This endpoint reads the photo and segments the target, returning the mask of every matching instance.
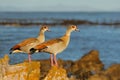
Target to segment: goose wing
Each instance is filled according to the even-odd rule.
[[[50,47],[51,46],[55,45],[56,44],[62,43],[63,41],[63,40],[59,38],[57,39],[53,39],[40,44],[34,47],[34,49],[41,51],[42,50]]]
[[[20,50],[20,46],[21,47],[28,45],[29,45],[38,41],[36,38],[29,38],[27,39],[26,39],[12,47],[10,50],[12,51],[13,50],[18,50],[16,49]]]

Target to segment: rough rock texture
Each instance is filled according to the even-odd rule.
[[[44,79],[44,78],[47,74],[51,68],[50,61],[49,59],[44,59],[46,60],[39,60],[41,64],[40,70],[41,68],[40,72],[41,70],[40,74],[41,73],[40,79],[42,79],[40,80]],[[64,68],[65,69],[67,74],[70,72],[72,64],[73,64],[73,61],[69,60],[65,60],[60,59],[56,60],[58,61],[59,67]]]
[[[120,64],[114,64],[110,66],[105,72],[105,74],[109,76],[111,79],[112,80],[120,80]]]
[[[89,78],[89,80],[120,80],[120,64],[114,64],[112,65],[106,70],[94,75]]]
[[[8,64],[9,60],[9,58],[6,54],[5,57],[1,59],[0,60],[0,80],[39,80],[40,76],[40,62],[32,61],[31,63],[25,62],[18,64],[14,65],[10,65]]]
[[[104,67],[103,63],[102,62],[99,57],[99,52],[96,50],[91,50],[90,52],[85,55],[79,60],[76,61],[72,67],[71,70],[74,76],[75,74],[76,76],[76,78],[79,79],[88,79],[93,73],[96,74],[94,73],[99,73]]]
[[[96,74],[90,77],[88,80],[111,80],[108,76],[103,73],[104,74]]]
[[[50,65],[50,61],[49,59],[41,60],[31,61],[33,62],[29,63],[26,61],[22,63],[13,65],[10,65],[8,64],[9,58],[8,56],[3,57],[5,58],[0,59],[0,80],[114,80],[119,79],[120,71],[120,65],[116,65],[109,67],[105,72],[104,67],[104,66],[99,57],[99,52],[96,50],[92,50],[89,52],[81,58],[80,59],[76,61],[66,60],[58,59],[58,61],[59,67],[54,67],[56,66],[51,67]]]
[[[43,80],[48,73],[51,68],[50,61],[49,59],[45,60],[40,60],[41,66],[40,67],[40,71],[41,75],[40,76],[40,80]]]
[[[65,69],[56,67],[57,66],[53,66],[49,71],[47,75],[44,80],[70,80],[68,79],[66,74],[67,74]]]
[[[79,80],[79,79],[83,80],[87,79],[94,74],[99,73],[104,67],[103,63],[101,62],[99,56],[99,52],[97,50],[93,50],[91,51],[78,60],[76,61],[66,60],[58,59],[58,61],[59,67],[63,68],[66,70],[67,76],[70,78],[68,79],[75,80]],[[50,60],[48,59],[46,60],[40,60],[41,64],[41,78],[40,78],[41,80],[44,79],[44,78],[48,73],[51,68],[50,64]]]

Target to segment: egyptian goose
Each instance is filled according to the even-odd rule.
[[[37,38],[29,38],[22,41],[14,46],[10,49],[10,54],[15,53],[28,53],[28,59],[30,63],[31,61],[31,57],[30,50],[28,50],[35,46],[39,44],[44,42],[45,40],[45,36],[44,35],[45,31],[49,31],[49,28],[45,25],[43,25],[40,30],[39,34]]]
[[[45,52],[50,54],[50,58],[51,66],[55,66],[53,65],[58,66],[57,60],[56,59],[56,55],[66,49],[68,45],[70,40],[70,36],[72,31],[79,31],[79,29],[74,25],[70,25],[67,30],[64,36],[60,37],[61,38],[52,39],[42,43],[43,44],[40,44],[30,49],[31,54],[33,54],[35,52]]]

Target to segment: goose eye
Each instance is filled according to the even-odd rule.
[[[46,29],[48,27],[45,26],[44,28]]]
[[[75,26],[72,26],[72,28],[75,28]]]

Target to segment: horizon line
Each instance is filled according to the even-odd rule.
[[[50,12],[48,13],[57,12],[55,13],[59,12],[62,13],[63,12],[67,12],[65,13],[70,12],[70,13],[79,12],[87,12],[85,13],[89,12],[87,13],[98,12],[120,12],[120,11],[0,11],[1,12],[5,12],[5,13],[9,12],[7,13],[12,12],[20,12],[20,13],[24,12],[28,13],[26,12]]]

